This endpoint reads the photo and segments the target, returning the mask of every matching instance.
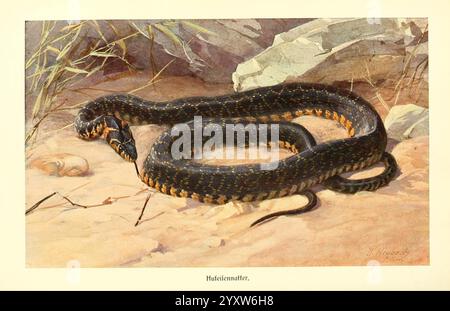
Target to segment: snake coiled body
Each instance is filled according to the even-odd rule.
[[[135,96],[124,94],[103,96],[89,103],[79,111],[75,121],[76,130],[82,138],[93,139],[103,135],[115,150],[125,159],[131,161],[136,160],[133,137],[127,125],[156,124],[172,124],[187,122],[191,129],[194,116],[202,116],[205,124],[212,119],[222,127],[231,122],[278,123],[280,130],[280,146],[291,150],[295,154],[279,161],[278,166],[272,170],[261,169],[261,165],[253,164],[227,166],[209,165],[186,159],[172,159],[170,148],[175,138],[167,130],[154,143],[139,176],[143,182],[165,194],[196,199],[208,203],[225,203],[231,200],[252,201],[274,198],[301,192],[319,183],[337,191],[352,193],[364,190],[374,190],[389,183],[395,174],[397,167],[394,157],[385,152],[387,136],[380,116],[368,102],[352,92],[325,85],[304,83],[290,83],[256,89],[239,93],[213,97],[192,97],[163,102],[152,102]],[[349,137],[317,144],[304,128],[288,121],[304,115],[311,115],[337,121],[347,130]],[[371,166],[380,161],[384,162],[386,169],[378,176],[361,180],[343,179],[339,174]]]

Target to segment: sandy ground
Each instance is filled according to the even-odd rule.
[[[185,266],[301,266],[366,265],[375,259],[382,265],[423,265],[429,263],[428,135],[397,143],[390,140],[389,147],[402,170],[390,185],[375,192],[361,192],[354,195],[340,194],[315,186],[321,205],[309,213],[293,217],[280,217],[261,226],[248,228],[253,221],[270,212],[298,207],[306,203],[306,199],[300,195],[254,203],[230,203],[223,205],[210,205],[183,198],[174,198],[154,191],[140,226],[134,226],[149,190],[137,179],[133,165],[125,162],[103,141],[86,142],[77,138],[72,128],[57,130],[71,121],[76,110],[54,114],[44,122],[38,139],[27,155],[26,184],[26,209],[45,196],[56,191],[81,204],[97,204],[106,200],[112,204],[85,209],[72,206],[58,196],[51,198],[26,217],[26,262],[28,267],[64,267],[72,260],[78,260],[81,267],[135,267],[158,266],[162,267]],[[137,95],[157,100],[193,95],[225,93],[231,86],[205,85],[194,79],[170,79],[159,83],[160,87],[144,90]],[[61,153],[71,154],[87,159],[90,171],[83,177],[51,176],[29,164],[40,157]],[[66,100],[72,105],[113,90],[126,91],[143,81],[143,77],[132,77],[102,83],[94,88],[66,92]],[[301,118],[296,120],[306,126],[320,141],[343,136],[345,132],[329,121],[312,118]],[[152,143],[165,127],[153,125],[133,127],[141,163]],[[377,173],[382,169],[378,167],[352,176],[359,177]]]

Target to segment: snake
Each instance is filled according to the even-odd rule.
[[[325,84],[294,82],[256,88],[245,91],[216,96],[199,96],[182,98],[161,102],[147,100],[131,94],[113,94],[102,96],[91,101],[81,108],[75,118],[74,126],[80,138],[87,140],[102,138],[126,161],[134,162],[141,181],[160,192],[171,196],[188,198],[211,204],[224,204],[231,201],[253,202],[303,193],[308,199],[308,204],[301,208],[270,214],[256,221],[253,225],[281,215],[299,214],[311,210],[317,203],[316,194],[309,188],[322,183],[326,188],[343,193],[355,193],[361,191],[374,191],[388,184],[395,176],[398,168],[395,158],[386,151],[387,133],[380,116],[370,103],[352,91]],[[185,124],[194,132],[194,116],[202,116],[202,127],[214,123],[224,130],[227,124],[277,124],[279,131],[279,147],[287,149],[293,154],[279,160],[275,169],[263,169],[260,164],[217,165],[202,163],[191,158],[174,158],[170,151],[178,137],[169,129],[163,132],[152,145],[140,173],[136,165],[138,154],[130,126],[149,124],[169,124],[171,129],[178,124]],[[314,116],[335,121],[347,131],[347,137],[327,141],[317,144],[310,132],[302,126],[291,121],[300,116]],[[384,171],[376,176],[360,179],[343,178],[341,174],[370,167],[380,162],[384,164]]]

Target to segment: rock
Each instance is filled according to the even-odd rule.
[[[183,45],[177,44],[169,37],[158,30],[154,31],[156,47],[154,51],[154,59],[160,69],[174,56],[178,59],[176,65],[169,67],[167,73],[179,75],[188,73],[210,82],[230,82],[231,75],[238,64],[262,51],[272,43],[273,38],[277,33],[282,32],[306,22],[309,19],[294,19],[290,20],[278,19],[229,19],[225,20],[204,20],[182,21],[170,24],[170,29],[184,42],[190,42]],[[150,64],[147,53],[142,53],[143,44],[148,46],[148,40],[140,43],[138,49],[130,48],[130,52],[144,67]],[[146,23],[135,22],[142,29],[146,29]]]
[[[420,28],[416,26],[412,32],[411,28],[416,24],[412,22],[402,24],[399,19],[368,19],[317,19],[280,34],[275,37],[273,45],[246,62],[239,64],[232,76],[236,92],[259,87],[279,84],[295,76],[295,80],[312,82],[331,83],[338,81],[364,81],[368,79],[376,81],[385,79],[388,73],[392,72],[397,73],[402,72],[406,56],[413,52],[406,49],[407,45],[418,41],[417,36],[423,37]],[[427,49],[421,48],[422,52]]]
[[[219,237],[215,236],[211,236],[204,240],[204,244],[209,247],[211,248],[215,248],[226,245],[225,244],[225,241]]]
[[[30,166],[32,168],[36,168],[44,172],[48,175],[60,176],[82,176],[87,174],[89,170],[89,165],[86,159],[72,154],[64,153],[59,153],[57,154],[53,154],[40,156],[31,161]]]
[[[395,106],[390,110],[388,115],[385,120],[385,126],[389,137],[400,141],[406,139],[419,136],[428,135],[429,133],[429,114],[428,109],[412,104],[405,105],[401,105]]]

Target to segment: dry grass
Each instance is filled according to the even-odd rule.
[[[132,22],[129,23],[134,32],[122,37],[112,22],[102,21],[114,34],[115,39],[109,42],[98,21],[83,21],[73,24],[69,24],[57,31],[57,21],[43,21],[41,30],[40,39],[35,51],[26,62],[25,68],[28,87],[27,93],[33,95],[34,100],[31,113],[33,125],[26,135],[25,142],[27,146],[33,143],[36,139],[39,127],[43,120],[56,111],[79,108],[87,102],[80,103],[70,107],[65,107],[61,104],[56,105],[57,99],[63,90],[70,88],[73,84],[91,76],[96,73],[103,70],[110,60],[119,60],[125,64],[130,71],[136,70],[134,66],[127,58],[128,46],[127,41],[133,37],[140,36],[147,38],[149,42],[150,64],[152,75],[146,84],[129,92],[133,93],[154,84],[163,72],[175,61],[175,57],[159,70],[154,59],[155,30],[170,39],[171,43],[185,51],[185,47],[190,44],[179,37],[174,29],[180,23],[196,31],[210,34],[214,33],[194,23],[186,21],[167,21],[150,24],[146,24],[144,31]],[[83,46],[83,42],[87,33],[92,30],[98,35],[98,39],[87,46]]]
[[[416,57],[416,53],[418,48],[422,42],[424,38],[424,36],[428,29],[428,25],[427,25],[417,43],[412,51],[407,57],[400,77],[395,86],[396,95],[395,96],[394,107],[397,103],[406,77],[410,76],[408,85],[412,84],[416,78],[416,74],[420,66],[425,63],[422,71],[418,78],[420,78],[428,65],[428,58],[426,58],[424,62],[419,63],[417,67],[415,68],[414,73],[410,75],[411,61]]]
[[[393,81],[390,74],[387,75],[387,79],[379,85],[372,80],[368,64],[365,62],[366,75],[365,79],[369,85],[373,88],[375,95],[373,99],[377,99],[387,112],[398,103],[401,93],[408,89],[408,91],[417,93],[422,85],[423,81],[422,77],[425,71],[428,67],[428,57],[423,59],[415,68],[412,68],[411,63],[417,55],[417,50],[424,39],[428,29],[428,24],[423,31],[421,36],[410,53],[409,52],[405,58],[402,70],[400,73],[396,72],[392,72],[392,76],[397,77]],[[394,85],[393,95],[386,98],[383,97],[380,90],[385,84],[390,85]],[[414,89],[411,87],[415,81],[419,81]],[[353,82],[351,88],[353,87]]]
[[[28,145],[36,133],[41,122],[50,114],[58,110],[62,105],[55,106],[57,97],[62,91],[81,78],[90,76],[103,68],[109,58],[117,58],[122,60],[130,69],[134,68],[119,51],[121,45],[117,44],[120,39],[123,43],[127,39],[139,34],[135,33],[108,43],[97,22],[89,22],[85,21],[75,24],[67,25],[55,33],[54,29],[56,25],[56,21],[44,21],[42,25],[40,41],[35,51],[27,61],[25,68],[26,72],[33,71],[26,77],[30,82],[28,92],[37,95],[34,101],[32,112],[33,126],[27,134],[25,140]],[[81,40],[80,34],[84,28],[93,27],[99,34],[101,39],[92,46],[87,48],[80,52]]]

